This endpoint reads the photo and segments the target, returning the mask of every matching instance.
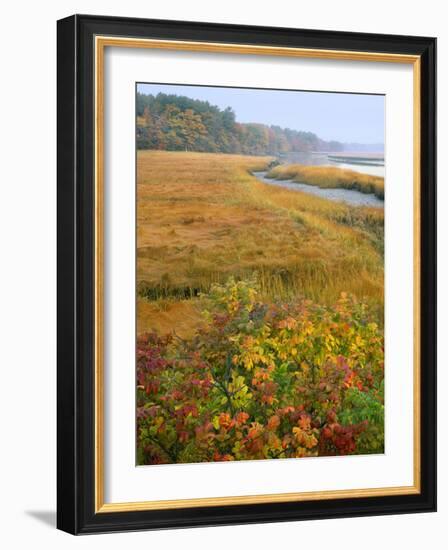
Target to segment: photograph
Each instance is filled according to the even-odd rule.
[[[290,90],[137,82],[135,94],[136,198],[136,364],[128,367],[136,370],[136,465],[146,465],[385,454],[385,377],[392,366],[384,363],[384,207],[390,182],[385,180],[385,96],[381,94],[342,93],[329,90]]]
[[[316,520],[436,511],[436,37],[389,33],[382,12],[369,32],[344,31],[329,19],[323,29],[291,19],[292,26],[258,25],[251,14],[244,23],[70,14],[57,22],[57,528],[77,534]]]

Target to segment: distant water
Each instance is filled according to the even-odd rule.
[[[267,171],[253,172],[253,174],[258,180],[270,185],[289,189],[295,191],[300,191],[327,199],[339,202],[344,202],[351,205],[360,206],[384,207],[384,202],[373,194],[366,194],[355,190],[336,188],[327,189],[303,183],[297,183],[290,180],[279,180],[271,179],[266,177]]]
[[[384,155],[379,153],[318,153],[292,152],[279,156],[279,161],[283,164],[301,164],[313,166],[326,166],[339,167],[343,169],[348,169],[371,175],[385,177],[384,159]],[[341,160],[337,160],[339,156]]]

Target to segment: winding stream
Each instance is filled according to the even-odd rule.
[[[251,173],[260,181],[267,184],[288,189],[295,191],[300,191],[314,195],[334,201],[344,202],[356,206],[368,206],[384,208],[384,201],[380,199],[373,194],[367,194],[354,190],[338,188],[323,188],[303,183],[298,183],[291,180],[279,180],[271,179],[266,177],[267,171],[253,172]]]

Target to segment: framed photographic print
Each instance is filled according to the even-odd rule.
[[[436,420],[435,49],[434,38],[240,26],[76,15],[58,22],[58,527],[72,534],[433,511],[436,505]]]

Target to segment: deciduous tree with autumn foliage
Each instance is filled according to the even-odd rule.
[[[156,95],[137,93],[136,101],[137,121],[137,149],[151,149],[175,151],[184,150],[206,152],[239,153],[256,155],[279,154],[295,151],[341,151],[345,148],[342,143],[334,141],[324,141],[312,132],[294,130],[273,125],[237,122],[235,114],[231,107],[222,109],[207,102],[173,94],[160,93]]]

